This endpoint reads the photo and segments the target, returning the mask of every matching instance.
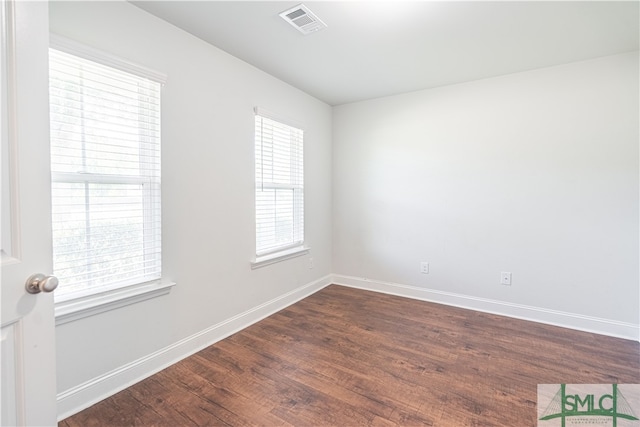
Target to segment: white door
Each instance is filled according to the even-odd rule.
[[[48,118],[48,2],[2,1],[2,53],[3,65],[1,74],[2,124],[0,128],[2,135],[2,212],[1,319],[1,399],[0,414],[2,426],[17,425],[48,426],[56,424],[55,328],[53,294],[44,292],[33,294],[26,292],[25,285],[28,277],[35,273],[51,274],[52,269],[50,203],[49,129]]]

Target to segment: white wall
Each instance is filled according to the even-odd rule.
[[[366,287],[367,280],[413,286],[462,296],[469,305],[484,300],[543,309],[536,315],[553,310],[625,324],[637,333],[639,314],[639,160],[638,53],[636,52],[335,107],[333,118],[333,270]],[[513,272],[512,287],[499,285],[500,271]],[[430,275],[419,274],[419,261],[430,262]],[[501,312],[500,304],[493,304],[495,311]]]
[[[50,26],[52,32],[76,40],[166,74],[168,79],[162,93],[163,277],[178,283],[168,295],[57,327],[58,392],[63,394],[84,393],[76,402],[91,396],[84,386],[107,379],[104,375],[174,344],[183,339],[314,281],[331,274],[331,107],[125,2],[50,2]],[[306,238],[315,267],[309,270],[306,256],[251,271],[249,262],[254,253],[253,106],[259,106],[302,124],[305,129]],[[68,404],[61,411],[70,411],[74,404]]]

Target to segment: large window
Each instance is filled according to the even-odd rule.
[[[52,217],[54,272],[61,284],[55,294],[57,302],[160,279],[161,272],[160,137],[160,82],[55,49],[50,49],[50,115],[52,194]]]
[[[255,120],[255,170],[256,186],[255,190],[256,212],[256,253],[258,257],[301,247],[304,243],[304,191],[303,134],[302,130],[274,119],[262,111],[257,110]]]

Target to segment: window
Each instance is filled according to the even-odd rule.
[[[50,49],[50,126],[51,148],[53,257],[54,272],[61,283],[54,297],[58,302],[161,279],[160,137],[160,82],[56,49]],[[109,63],[119,63],[106,55]]]
[[[276,120],[260,110],[256,110],[255,125],[255,158],[256,186],[255,190],[256,212],[256,255],[257,259],[268,255],[302,247],[304,243],[304,179],[303,156],[303,131],[299,128],[288,125]]]

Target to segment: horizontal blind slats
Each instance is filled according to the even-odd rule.
[[[258,255],[297,244],[302,244],[304,239],[304,214],[303,131],[268,118],[256,115],[255,129],[256,201],[256,251]]]
[[[57,79],[52,82],[50,86],[54,88],[71,86],[75,83],[82,82],[82,86],[91,87],[98,86],[103,93],[102,97],[106,99],[119,95],[124,96],[130,96],[130,94],[137,91],[137,86],[147,90],[142,91],[148,98],[159,99],[159,92],[155,90],[157,83],[147,79],[136,76],[131,78],[131,74],[100,65],[87,60],[76,57],[73,55],[54,50],[50,50],[56,53],[50,56],[50,73],[56,75],[63,76],[63,79]]]
[[[121,266],[130,271],[137,271],[141,272],[147,269],[151,265],[155,265],[158,261],[151,259],[143,260],[134,256],[130,256],[116,260],[107,260],[95,261],[90,263],[84,264],[82,269],[78,269],[75,260],[69,261],[68,266],[62,265],[58,271],[63,272],[73,271],[73,274],[66,274],[65,277],[72,279],[77,277],[86,276],[89,272],[96,278],[106,278],[109,274],[118,274]]]
[[[119,253],[127,253],[133,249],[139,249],[143,244],[143,242],[131,243],[130,239],[120,238],[121,239],[116,239],[111,243],[119,243],[118,247],[109,246],[101,248],[87,249],[85,242],[81,242],[58,247],[56,254],[61,263],[64,262],[77,261],[86,258],[81,256],[90,251],[92,252],[92,259],[105,255],[111,255]],[[148,253],[150,254],[161,249],[160,245],[156,246],[147,246]]]
[[[54,272],[60,280],[59,296],[86,294],[87,289],[101,290],[159,278],[161,270],[160,139],[160,84],[150,80],[50,48],[50,64],[52,204],[52,219],[54,246]]]

